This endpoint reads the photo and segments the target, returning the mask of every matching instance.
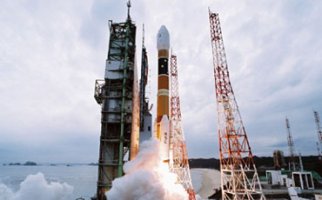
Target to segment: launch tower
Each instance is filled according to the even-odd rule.
[[[183,131],[181,121],[181,114],[179,92],[178,74],[177,67],[177,58],[175,55],[171,55],[170,62],[170,82],[171,80],[170,96],[170,151],[173,154],[172,159],[170,162],[170,170],[174,173],[176,173],[178,177],[178,181],[186,190],[189,196],[189,200],[195,200],[195,193],[192,185],[189,165],[186,145]]]
[[[114,179],[123,175],[123,168],[124,160],[126,160],[125,156],[129,151],[130,159],[134,158],[138,150],[139,128],[139,108],[138,85],[136,74],[135,57],[135,45],[136,27],[130,17],[130,2],[128,2],[128,14],[126,22],[116,23],[109,21],[110,36],[108,53],[106,63],[105,76],[105,80],[96,80],[94,97],[101,106],[101,130],[99,154],[98,169],[97,196],[98,200],[106,199],[105,193],[111,186],[111,184]]]
[[[231,84],[229,74],[225,52],[221,28],[218,14],[209,11],[210,29],[212,47],[214,70],[217,105],[218,121],[217,125],[219,140],[219,146],[221,174],[221,178],[222,200],[228,200],[259,199],[264,200],[266,199],[262,191],[259,178],[245,129],[241,117]]]

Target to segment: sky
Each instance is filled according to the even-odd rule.
[[[137,62],[140,58],[143,23],[145,27],[145,42],[149,58],[149,83],[147,89],[147,94],[152,104],[156,104],[156,84],[157,62],[156,35],[160,26],[165,25],[170,33],[171,47],[178,60],[179,89],[184,130],[189,158],[205,158],[218,157],[217,115],[208,13],[208,7],[213,12],[219,13],[231,82],[253,153],[259,156],[271,156],[274,150],[279,149],[288,155],[285,117],[289,117],[296,152],[305,155],[316,155],[317,134],[313,114],[314,109],[322,114],[322,12],[322,2],[310,0],[285,0],[281,1],[259,0],[205,0],[201,1],[187,0],[132,0],[131,16],[137,27]],[[98,157],[100,130],[100,107],[94,100],[94,80],[103,78],[109,38],[108,21],[121,22],[126,19],[126,0],[55,0],[1,0],[0,12],[0,163],[33,161],[40,162],[96,162]]]

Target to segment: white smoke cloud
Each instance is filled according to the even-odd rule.
[[[142,143],[140,147],[140,151],[135,159],[126,163],[124,167],[125,176],[118,178],[113,181],[111,190],[106,193],[108,200],[127,200],[131,199],[142,200],[149,200],[153,199],[166,200],[188,200],[188,195],[182,185],[176,183],[177,178],[176,174],[170,173],[166,164],[161,161],[160,156],[159,141],[152,139]]]
[[[34,175],[28,175],[25,180],[21,182],[19,190],[17,192],[13,192],[10,188],[3,184],[0,184],[0,200],[29,200],[33,199],[46,200],[70,200],[73,192],[73,187],[65,183],[51,182],[47,182],[47,181],[42,173],[38,173]]]

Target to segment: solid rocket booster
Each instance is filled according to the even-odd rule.
[[[160,145],[161,157],[163,161],[168,162],[169,160],[169,145],[170,141],[169,116],[169,77],[168,68],[169,56],[170,40],[169,33],[166,27],[162,25],[159,30],[157,37],[158,61],[158,84],[157,103],[157,107],[156,130],[156,138],[160,141]]]

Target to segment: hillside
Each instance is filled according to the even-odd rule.
[[[189,159],[189,164],[191,168],[208,168],[220,170],[220,164],[219,159],[213,158],[192,158],[194,159]],[[315,156],[302,156],[303,166],[304,166],[304,170],[311,171],[315,171],[322,175],[322,161],[317,158],[319,157]],[[260,157],[254,156],[254,161],[257,167],[260,174],[265,173],[266,168],[267,169],[274,169],[273,157]],[[285,157],[285,161],[287,162],[289,157]],[[287,166],[284,167],[287,168]]]

